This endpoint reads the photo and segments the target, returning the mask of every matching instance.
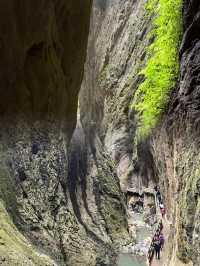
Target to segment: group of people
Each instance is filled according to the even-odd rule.
[[[160,260],[160,253],[164,246],[165,238],[164,239],[163,228],[163,224],[162,220],[160,220],[158,226],[158,227],[153,237],[148,253],[148,261],[150,266],[152,262],[155,254],[156,259]],[[164,218],[166,210],[164,205],[160,191],[158,187],[155,187],[156,198],[158,202],[160,209],[160,213],[161,211],[162,218]]]
[[[142,195],[141,194],[137,200],[134,199],[134,197],[131,198],[129,202],[129,209],[135,212],[139,212],[139,213],[143,211],[144,205],[144,196]]]
[[[163,230],[163,226],[162,219],[159,223],[158,227],[156,231],[150,246],[148,253],[148,258],[149,264],[150,266],[153,260],[154,256],[154,253],[156,258],[156,259],[160,259],[160,251],[163,249],[165,240],[164,237]]]

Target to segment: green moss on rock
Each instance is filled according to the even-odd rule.
[[[34,265],[41,266],[47,266],[56,265],[52,260],[45,255],[38,252],[36,250],[19,231],[14,224],[11,219],[5,207],[0,200],[0,263],[3,265],[9,265],[7,266],[18,265],[20,266],[25,265],[30,266]]]

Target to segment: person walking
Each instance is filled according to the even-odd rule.
[[[154,189],[156,194],[156,198],[159,205],[162,200],[162,196],[161,195],[159,186],[155,186]]]
[[[163,225],[162,220],[160,220],[159,225],[159,232],[162,232],[164,226]]]
[[[159,205],[162,200],[162,197],[160,191],[158,191],[156,192],[156,196],[158,203]]]
[[[160,248],[162,251],[164,247],[165,237],[164,239],[164,235],[161,231],[159,238],[160,244]]]
[[[152,243],[148,252],[148,258],[149,266],[153,265],[152,264],[152,263],[154,256],[154,247]]]
[[[159,205],[160,209],[160,210],[164,208],[164,205],[162,201],[161,201]]]
[[[161,213],[163,219],[165,216],[166,210],[165,212],[165,207],[163,207],[162,209],[161,207]]]
[[[160,260],[160,253],[161,247],[159,237],[157,234],[154,238],[154,242],[153,240],[154,244],[154,248],[156,257],[156,259]]]

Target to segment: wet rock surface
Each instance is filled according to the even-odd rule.
[[[200,197],[199,192],[199,131],[199,81],[200,63],[199,20],[200,8],[199,1],[184,1],[184,34],[180,52],[180,79],[171,96],[170,102],[161,124],[154,132],[151,142],[151,151],[155,162],[161,189],[167,204],[168,217],[172,224],[169,242],[171,243],[169,250],[167,265],[182,265],[181,263],[196,266],[200,264],[199,248],[200,250],[199,231],[200,226],[199,219],[200,208],[199,201]]]
[[[128,219],[129,231],[131,238],[131,242],[123,247],[121,251],[123,255],[129,257],[129,255],[137,260],[138,258],[141,262],[145,263],[147,256],[152,240],[154,234],[157,228],[158,221],[159,217],[156,212],[151,212],[152,205],[156,210],[155,199],[154,194],[149,193],[144,195],[143,200],[143,205],[136,208],[136,204],[138,203],[138,197],[140,198],[139,194],[134,193],[134,195],[128,198]],[[146,219],[147,215],[149,219]]]
[[[78,193],[84,195],[84,203],[77,201],[75,206],[79,213],[79,218],[86,227],[93,230],[98,237],[106,243],[111,244],[110,250],[117,249],[130,242],[130,240],[127,229],[125,198],[122,192],[126,192],[129,183],[138,190],[143,186],[148,186],[149,182],[149,174],[143,172],[143,180],[140,182],[138,178],[142,170],[138,173],[134,168],[133,155],[135,152],[130,144],[133,140],[135,128],[134,114],[130,106],[133,94],[140,80],[136,75],[145,62],[145,48],[149,42],[147,35],[150,28],[151,18],[143,19],[146,13],[144,6],[145,1],[113,1],[107,0],[106,4],[95,0],[92,14],[88,46],[88,51],[83,82],[79,97],[80,123],[73,137],[72,146],[72,160],[71,170],[77,169],[73,175],[72,190],[72,194]],[[73,161],[77,161],[74,166]],[[104,261],[105,265],[109,262]]]
[[[130,105],[135,91],[142,78],[138,74],[146,60],[146,55],[145,50],[149,43],[147,35],[151,26],[151,17],[148,16],[144,7],[146,1],[107,1],[106,9],[100,9],[95,4],[91,20],[91,27],[88,48],[88,54],[85,69],[85,74],[80,95],[80,119],[87,137],[91,143],[92,150],[96,152],[98,148],[94,140],[98,138],[98,143],[101,142],[102,148],[108,155],[115,164],[116,169],[116,173],[120,181],[122,191],[125,192],[130,183],[136,190],[140,190],[140,184],[146,186],[152,181],[148,178],[153,176],[147,172],[143,172],[142,161],[135,167],[137,149],[132,145],[136,126],[133,110]],[[146,156],[146,161],[150,161],[149,156]],[[139,177],[142,177],[142,182],[139,181]]]
[[[76,122],[78,99],[78,93],[82,80],[89,27],[91,1],[57,1],[2,1],[0,5],[1,14],[0,33],[0,54],[1,58],[0,69],[0,121],[1,125],[0,148],[0,198],[6,209],[2,208],[0,236],[6,245],[0,245],[0,257],[3,265],[58,265],[91,265],[95,260],[90,253],[86,254],[87,234],[79,224],[71,203],[67,186],[68,174],[68,166],[69,144]],[[52,259],[39,254],[41,252],[49,255]],[[37,246],[37,251],[32,245]],[[79,258],[75,257],[78,252]]]
[[[144,222],[143,215],[142,213],[137,213],[130,211],[129,214],[129,230],[133,232],[134,232],[134,236],[132,236],[132,243],[123,248],[123,253],[127,253],[136,255],[142,257],[146,257],[151,242],[153,227],[152,227],[148,224]]]
[[[200,5],[198,0],[184,1],[184,35],[180,51],[181,68],[180,79],[173,93],[163,120],[151,138],[138,145],[133,141],[136,127],[135,114],[130,106],[134,93],[143,78],[139,73],[146,61],[146,48],[149,44],[148,32],[151,28],[151,17],[147,15],[144,7],[146,0],[137,0],[95,1],[92,13],[88,49],[87,44],[91,1],[57,1],[37,0],[33,1],[1,1],[0,6],[0,59],[0,120],[1,124],[0,143],[0,265],[36,265],[111,266],[116,265],[117,253],[122,246],[126,246],[126,251],[138,255],[145,255],[148,244],[148,232],[154,224],[155,207],[149,202],[142,221],[133,215],[131,235],[128,234],[128,224],[126,218],[125,193],[128,187],[138,193],[147,187],[151,187],[158,181],[167,206],[168,217],[172,224],[170,240],[168,266],[175,266],[177,256],[183,263],[191,263],[195,266],[200,265],[200,242],[199,237],[200,227],[199,132],[199,90],[200,42],[199,29]],[[142,239],[138,239],[138,234],[145,229],[147,233]],[[79,96],[78,107],[78,94],[84,73],[84,78]],[[84,63],[87,50],[87,58],[84,72]]]

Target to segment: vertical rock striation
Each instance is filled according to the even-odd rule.
[[[128,186],[132,186],[138,191],[144,186],[148,186],[151,182],[152,174],[153,168],[143,171],[142,160],[138,162],[136,160],[137,149],[133,146],[133,141],[136,125],[134,117],[134,112],[131,107],[134,92],[142,79],[142,76],[138,74],[146,62],[146,48],[151,40],[147,36],[151,26],[151,16],[148,15],[145,9],[145,1],[113,1],[109,0],[99,5],[99,1],[95,1],[95,4],[91,21],[91,25],[85,74],[82,87],[80,94],[80,108],[81,122],[94,154],[97,149],[97,144],[94,140],[101,144],[102,148],[110,159],[114,162],[117,176],[119,178],[122,191],[125,192]],[[150,162],[149,156],[144,151],[144,157]],[[143,145],[140,145],[139,152],[143,153]]]
[[[171,234],[171,245],[169,253],[169,260],[166,265],[179,265],[180,262],[192,265],[200,265],[200,257],[199,253],[200,247],[200,240],[199,236],[200,228],[200,181],[199,168],[200,164],[199,149],[199,113],[199,98],[200,50],[200,35],[199,31],[200,15],[200,2],[194,1],[184,1],[184,34],[180,51],[180,79],[171,96],[170,102],[166,113],[160,125],[155,131],[151,141],[153,157],[156,165],[160,186],[164,195],[168,211],[168,217],[172,223]]]
[[[143,161],[135,162],[136,151],[132,147],[133,137],[135,129],[134,113],[131,108],[132,94],[142,78],[138,73],[144,64],[146,59],[145,49],[149,43],[147,36],[151,26],[151,17],[146,14],[145,1],[94,1],[93,10],[91,19],[87,58],[85,66],[85,72],[82,86],[79,97],[79,110],[80,116],[71,142],[70,165],[70,178],[69,183],[73,208],[76,213],[80,223],[88,233],[91,239],[97,239],[98,246],[93,248],[98,250],[102,254],[97,261],[97,265],[115,265],[115,261],[109,260],[113,252],[121,245],[129,241],[126,217],[124,196],[120,189],[125,193],[128,186],[132,186],[138,191],[151,183],[152,173],[151,161],[146,150],[144,153],[143,144],[139,148],[139,152],[143,154],[150,166],[149,170],[143,171]],[[101,245],[108,247],[102,250]],[[143,178],[140,183],[139,176]]]
[[[23,265],[47,265],[45,260],[38,254],[31,256],[31,246],[23,237],[18,230],[22,231],[40,250],[50,255],[58,265],[81,265],[87,265],[88,259],[83,248],[80,244],[85,232],[80,228],[70,200],[67,184],[68,172],[68,149],[71,136],[76,124],[78,94],[82,79],[86,50],[89,25],[91,1],[59,1],[36,0],[32,1],[0,1],[0,54],[1,58],[0,67],[0,121],[1,125],[0,146],[1,168],[0,179],[1,216],[0,220],[2,225],[0,238],[4,244],[0,245],[0,257],[4,265]],[[48,265],[55,264],[49,259]],[[17,226],[12,224],[12,218]]]
[[[89,41],[87,46],[91,1],[72,0],[64,1],[37,0],[31,1],[4,1],[0,2],[0,121],[1,125],[0,138],[0,265],[58,265],[89,266],[116,265],[116,253],[121,245],[129,241],[123,192],[132,186],[138,193],[144,187],[152,186],[158,178],[168,211],[168,218],[174,226],[171,231],[171,236],[168,265],[179,265],[180,261],[184,263],[196,266],[200,265],[200,242],[199,238],[200,226],[200,193],[199,118],[200,12],[199,0],[184,0],[184,35],[180,51],[181,68],[180,79],[172,94],[169,105],[161,123],[149,140],[136,146],[133,142],[136,127],[135,114],[130,105],[135,91],[143,78],[140,72],[147,60],[146,49],[153,40],[148,38],[152,19],[145,9],[146,0],[98,0],[94,1],[90,27]],[[83,68],[87,50],[87,57],[84,74]],[[82,78],[83,83],[79,94]]]

